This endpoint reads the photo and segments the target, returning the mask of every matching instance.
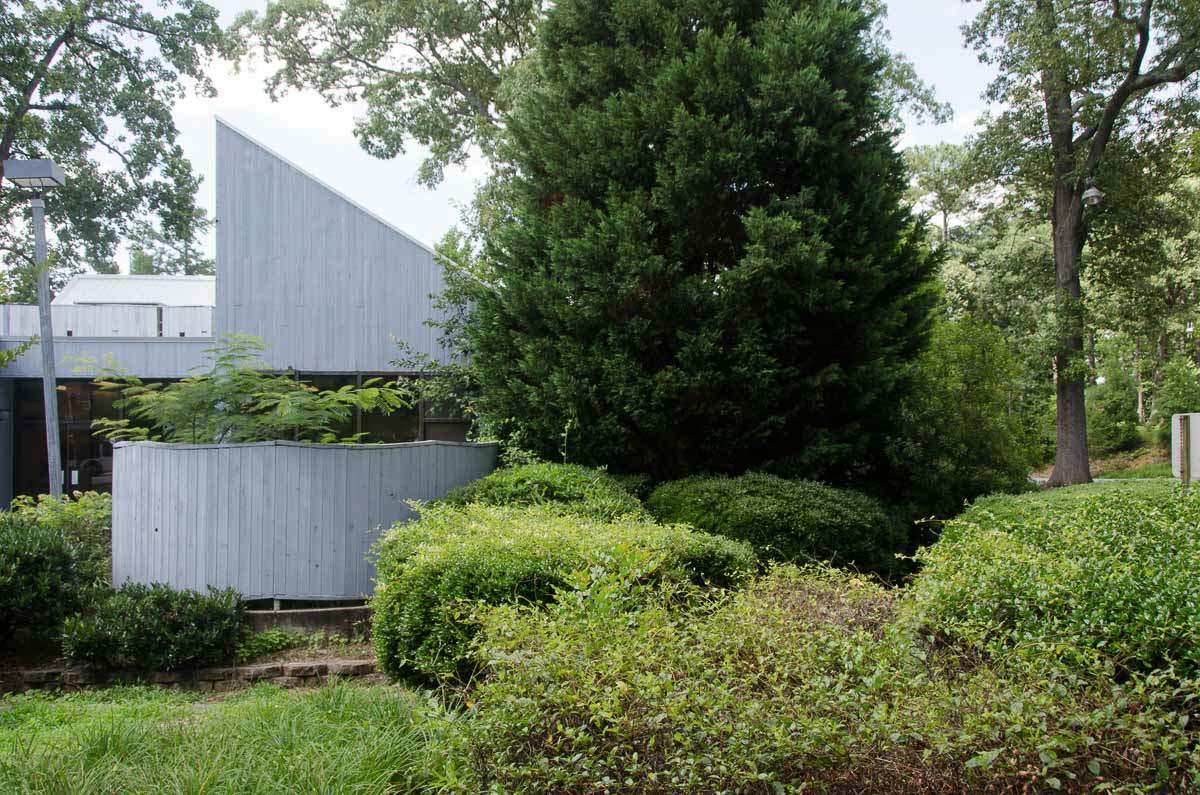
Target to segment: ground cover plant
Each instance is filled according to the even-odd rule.
[[[243,604],[240,595],[232,589],[211,589],[205,594],[189,590],[176,590],[162,584],[147,585],[127,583],[100,602],[92,613],[73,617],[66,621],[63,632],[63,653],[72,662],[114,668],[127,668],[152,671],[170,671],[195,668],[233,661],[245,629]]]
[[[373,656],[373,650],[367,638],[357,633],[350,636],[324,631],[302,632],[277,628],[256,632],[247,628],[238,642],[235,653],[235,660],[240,663],[282,659],[311,659],[315,657],[350,657],[359,658]]]
[[[520,505],[553,504],[566,510],[599,519],[611,519],[627,514],[641,514],[641,506],[629,487],[638,488],[638,482],[618,479],[603,470],[568,464],[548,463],[532,463],[499,469],[485,477],[452,490],[436,502],[443,504],[464,505],[475,502],[490,505]]]
[[[821,560],[882,571],[895,569],[895,555],[905,549],[907,540],[899,523],[891,518],[877,501],[859,493],[802,480],[790,480],[763,473],[750,473],[738,477],[700,476],[660,484],[647,499],[648,510],[662,522],[687,524],[701,530],[748,542],[764,560],[805,561]]]
[[[436,710],[413,692],[391,687],[335,683],[314,691],[291,692],[263,685],[219,701],[204,700],[197,694],[149,688],[122,688],[66,694],[33,693],[0,697],[0,791],[7,793],[86,793],[90,795],[153,795],[159,793],[267,794],[408,792],[420,790],[438,764],[429,757],[432,742],[446,729]]]
[[[469,644],[476,628],[470,612],[477,603],[547,603],[562,590],[577,587],[576,574],[598,567],[634,580],[731,584],[752,569],[754,555],[747,545],[680,526],[666,526],[629,516],[608,522],[565,513],[543,506],[494,507],[472,504],[465,506],[427,506],[419,521],[396,525],[379,544],[377,587],[374,598],[372,635],[381,668],[393,677],[409,674],[446,676],[470,670]]]
[[[1196,682],[1157,672],[1117,677],[1100,672],[1083,676],[1052,666],[1035,670],[981,657],[975,647],[935,643],[903,619],[904,595],[844,571],[783,566],[739,593],[723,595],[700,610],[681,608],[679,600],[639,597],[641,611],[625,610],[626,585],[599,579],[586,599],[564,599],[544,610],[512,605],[496,608],[485,617],[480,646],[490,674],[472,694],[477,710],[465,725],[475,791],[654,792],[750,792],[815,791],[890,793],[1080,791],[1120,786],[1123,791],[1181,791],[1196,781]]]
[[[1098,476],[1108,479],[1133,479],[1156,478],[1173,478],[1173,469],[1170,461],[1153,461],[1130,468],[1105,472]]]

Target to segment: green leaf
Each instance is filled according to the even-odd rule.
[[[1004,748],[998,748],[993,750],[982,752],[968,759],[966,763],[966,768],[986,768],[991,766],[995,760],[1002,752]]]

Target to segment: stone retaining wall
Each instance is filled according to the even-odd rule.
[[[69,691],[89,687],[122,684],[153,684],[180,689],[223,692],[239,689],[258,682],[268,682],[284,687],[308,687],[320,685],[330,677],[356,677],[374,674],[377,666],[372,659],[301,661],[200,669],[195,671],[155,672],[108,671],[71,667],[0,671],[0,694],[35,689],[57,689]]]

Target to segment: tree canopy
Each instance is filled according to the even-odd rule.
[[[481,389],[474,407],[505,437],[542,455],[668,477],[703,470],[738,471],[773,460],[815,476],[844,482],[872,469],[927,332],[933,260],[903,199],[907,185],[902,159],[895,149],[882,59],[871,38],[873,18],[854,4],[833,0],[803,2],[570,0],[556,4],[541,27],[535,77],[510,114],[493,195],[499,204],[476,277],[461,282],[473,311],[462,328]]]
[[[363,149],[378,157],[394,157],[413,141],[431,150],[418,175],[423,184],[438,184],[447,165],[462,165],[474,150],[490,159],[495,153],[509,111],[537,74],[529,59],[537,45],[539,26],[554,4],[546,0],[398,0],[384,4],[368,0],[271,0],[262,14],[247,12],[237,22],[238,29],[254,38],[266,59],[278,67],[266,84],[273,97],[289,89],[314,89],[334,106],[361,99],[367,108],[354,127]],[[876,54],[884,58],[883,94],[898,110],[901,106],[918,116],[946,119],[951,111],[918,76],[909,59],[889,49],[882,0],[866,0],[874,24],[868,36]]]
[[[199,231],[194,200],[198,180],[180,148],[170,108],[187,90],[213,93],[204,69],[211,57],[228,51],[229,41],[218,25],[216,8],[200,0],[173,0],[152,6],[133,0],[23,0],[6,4],[0,22],[0,159],[52,157],[68,176],[66,187],[47,192],[45,199],[51,230],[51,256],[60,277],[89,263],[104,269],[112,261],[118,241],[138,222],[150,220],[171,245],[189,245]],[[0,263],[5,267],[9,300],[33,300],[32,242],[27,230],[27,194],[0,181]]]
[[[1085,248],[1095,212],[1085,213],[1084,193],[1094,186],[1103,189],[1113,171],[1113,153],[1123,145],[1142,152],[1164,144],[1181,129],[1196,129],[1197,96],[1194,76],[1200,68],[1200,1],[1190,0],[981,0],[978,14],[964,30],[968,43],[999,72],[986,94],[1001,109],[988,119],[980,140],[980,153],[1015,199],[1038,208],[1051,223],[1055,270],[1055,290],[1062,332],[1055,350],[1057,417],[1056,462],[1051,482],[1057,486],[1090,480],[1084,397],[1086,375],[1081,277]]]

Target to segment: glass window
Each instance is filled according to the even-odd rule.
[[[357,377],[353,375],[329,375],[307,374],[301,373],[298,379],[320,390],[337,390],[344,386],[357,384]],[[353,436],[357,431],[356,417],[352,414],[347,420],[334,426],[332,430],[339,439]]]
[[[370,443],[397,443],[417,441],[420,437],[420,426],[418,410],[415,403],[411,408],[398,410],[389,415],[377,413],[366,413],[362,415],[362,430],[367,434],[363,441]],[[383,378],[385,383],[394,383],[396,377],[392,375],[378,374],[363,375],[363,381],[376,377]]]
[[[89,381],[59,380],[58,385],[58,402],[61,456],[64,473],[64,490],[69,491],[80,490],[111,491],[113,454],[111,443],[94,436],[91,427],[92,420],[103,417],[116,418],[119,412],[113,405],[117,395],[98,388]],[[45,420],[41,395],[41,380],[20,380],[16,386],[17,413],[14,431],[14,493],[34,495],[48,492],[45,446]]]

